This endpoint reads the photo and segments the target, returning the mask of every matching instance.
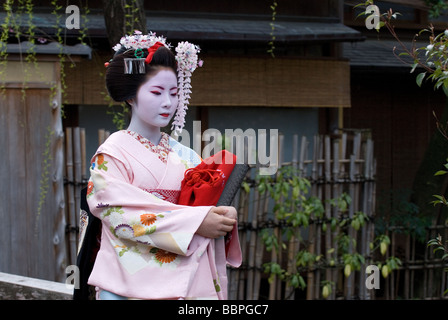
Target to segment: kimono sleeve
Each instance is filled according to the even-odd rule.
[[[90,170],[91,175],[87,193],[87,201],[92,214],[102,220],[103,226],[107,231],[110,237],[115,237],[122,241],[130,241],[140,245],[146,245],[182,255],[188,255],[192,253],[189,247],[195,233],[212,206],[193,207],[178,205],[162,200],[132,184],[132,173],[131,166],[117,157],[107,153],[97,153],[92,162]]]

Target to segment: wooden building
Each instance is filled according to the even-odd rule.
[[[27,49],[27,42],[20,45],[11,44],[7,45],[8,59],[7,64],[3,65],[2,82],[3,86],[0,99],[0,122],[1,126],[0,141],[2,170],[1,171],[1,205],[0,215],[2,219],[0,242],[0,271],[50,280],[62,281],[65,277],[65,267],[68,263],[66,251],[66,226],[65,211],[66,201],[64,193],[64,134],[61,116],[61,89],[59,52],[63,50],[74,59],[80,61],[82,56],[89,55],[91,50],[87,46],[67,47],[52,45],[36,48],[35,55],[36,63],[25,64],[21,59],[20,52]]]
[[[351,80],[351,108],[344,113],[344,124],[346,128],[369,128],[376,145],[376,155],[378,166],[378,195],[385,199],[395,192],[409,194],[412,188],[413,180],[431,138],[436,129],[436,120],[433,113],[440,119],[446,104],[446,98],[442,90],[436,91],[431,82],[426,82],[420,87],[415,83],[416,75],[422,71],[417,68],[416,72],[410,73],[411,67],[395,56],[404,51],[399,42],[384,28],[379,32],[365,28],[364,19],[356,19],[357,12],[353,7],[356,1],[345,1],[345,24],[361,32],[366,39],[365,41],[351,44],[347,43],[343,45],[344,56],[350,60]],[[414,37],[421,30],[428,27],[430,23],[434,25],[436,32],[441,32],[448,27],[446,16],[431,20],[428,15],[428,10],[423,1],[413,0],[376,1],[382,13],[390,8],[401,14],[394,23],[395,31],[405,46],[411,48]],[[427,46],[430,34],[423,33],[417,40],[417,47]]]

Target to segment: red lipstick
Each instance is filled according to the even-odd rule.
[[[169,113],[163,113],[159,115],[163,116],[161,117],[169,117]]]

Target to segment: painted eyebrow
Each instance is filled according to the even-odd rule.
[[[151,86],[157,88],[161,90],[164,90],[164,87],[158,86]],[[171,90],[176,89],[177,91],[177,86],[173,87],[169,90]]]

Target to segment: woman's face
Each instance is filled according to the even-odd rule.
[[[160,128],[168,125],[176,110],[178,104],[177,87],[177,79],[175,74],[170,68],[161,68],[145,82],[140,87],[137,92],[136,99],[134,99],[132,117],[138,117],[139,122],[150,127],[156,127]]]

